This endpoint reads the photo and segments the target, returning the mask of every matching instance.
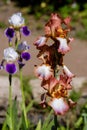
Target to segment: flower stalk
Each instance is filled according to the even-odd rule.
[[[20,68],[20,81],[21,85],[20,83],[21,88],[22,98],[22,106],[24,118],[25,119],[26,129],[28,129],[28,122],[27,115],[25,102],[25,98],[23,86],[23,81],[22,70]]]
[[[14,130],[13,122],[13,118],[12,107],[12,76],[13,75],[9,74],[9,109],[10,121],[10,130]]]

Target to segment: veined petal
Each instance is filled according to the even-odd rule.
[[[35,68],[36,77],[37,76],[41,79],[49,80],[48,79],[52,76],[53,76],[53,69],[52,71],[51,66],[47,65],[46,65],[42,64],[44,65],[38,66]]]
[[[58,52],[59,52],[63,54],[64,54],[70,50],[70,48],[67,44],[67,40],[64,38],[57,38],[58,42],[59,40],[59,45]]]
[[[66,73],[67,77],[71,78],[74,77],[74,73],[73,75],[68,68],[64,65],[63,67],[63,71],[65,75]]]
[[[34,43],[34,45],[37,45],[35,46],[40,47],[46,44],[46,42],[47,38],[44,36],[42,36],[38,38]]]
[[[23,26],[21,29],[21,33],[22,32],[24,36],[29,36],[30,35],[30,31],[27,26]]]
[[[6,71],[10,74],[15,74],[17,72],[17,68],[15,64],[13,62],[12,64],[8,63],[7,65],[6,63]]]
[[[49,104],[53,109],[56,115],[57,114],[62,115],[66,112],[68,111],[69,107],[67,103],[65,102],[63,98],[53,98],[49,103]]]
[[[13,38],[15,33],[13,28],[8,28],[5,30],[5,34],[9,39]]]
[[[28,60],[30,59],[30,54],[27,52],[23,52],[21,55],[22,58],[27,61]]]

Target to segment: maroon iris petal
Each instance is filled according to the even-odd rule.
[[[17,68],[15,64],[13,63],[11,64],[6,64],[6,71],[11,74],[15,74],[17,72]]]
[[[26,36],[30,35],[30,31],[27,26],[23,26],[25,27],[22,27],[21,32],[22,30],[22,33]]]
[[[15,31],[14,33],[14,29],[10,28],[7,28],[5,31],[6,36],[10,39],[14,37]]]
[[[27,61],[28,60],[30,59],[30,54],[27,52],[23,52],[21,55],[22,58]]]

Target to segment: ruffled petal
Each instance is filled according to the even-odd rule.
[[[9,18],[8,22],[9,20],[10,25],[11,25],[15,28],[19,28],[24,25],[24,21],[25,23],[23,16],[22,18],[22,14],[19,12],[14,14]]]
[[[63,71],[65,75],[66,73],[67,77],[71,78],[75,76],[75,75],[71,73],[69,69],[64,65],[63,67]]]
[[[34,43],[34,45],[37,45],[35,46],[40,47],[46,44],[46,42],[47,38],[44,36],[42,36],[38,38]]]
[[[21,29],[22,32],[24,36],[29,36],[30,35],[30,31],[27,26],[23,26]]]
[[[13,49],[15,48],[9,47],[5,49],[4,50],[4,60],[6,60],[8,62],[13,62],[17,60],[18,58],[18,53]]]
[[[58,42],[59,40],[59,45],[58,52],[61,52],[59,53],[64,54],[70,50],[70,48],[67,44],[67,40],[64,38],[57,38]]]
[[[14,63],[10,64],[11,63],[7,64],[6,65],[6,71],[10,74],[15,74],[17,72],[17,68],[15,64]]]
[[[30,54],[28,52],[24,52],[21,54],[21,58],[22,58],[27,61],[28,60],[30,59]]]
[[[15,33],[13,28],[7,28],[5,31],[5,35],[10,39],[12,39],[14,37]]]
[[[37,67],[35,67],[35,70],[36,76],[40,78],[41,79],[43,79],[48,80],[52,75],[53,77],[53,69],[52,71],[51,66],[47,65],[43,65],[45,64],[42,65]]]
[[[69,110],[69,106],[68,105],[64,100],[63,98],[58,98],[60,99],[54,98],[49,102],[49,104],[53,109],[55,113],[56,114],[63,115]]]

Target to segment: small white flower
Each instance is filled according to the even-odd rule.
[[[11,25],[14,27],[21,27],[24,23],[24,19],[21,14],[22,13],[16,13],[12,15],[9,19],[10,26]]]
[[[18,59],[18,53],[13,49],[15,48],[9,47],[5,49],[4,50],[4,59],[8,62],[13,62]]]

